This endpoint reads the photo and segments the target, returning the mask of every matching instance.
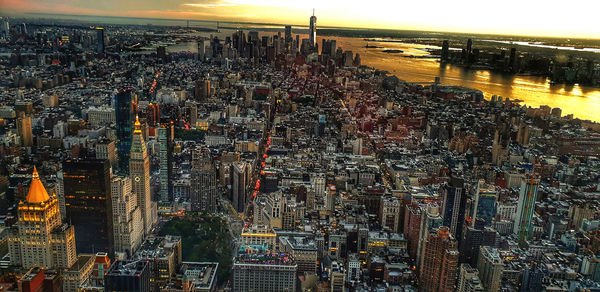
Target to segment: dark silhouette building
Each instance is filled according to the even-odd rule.
[[[124,173],[128,173],[129,159],[130,152],[132,141],[134,110],[134,103],[132,97],[131,90],[127,89],[117,93],[114,98],[115,112],[116,126],[117,146],[117,150],[119,161],[118,163],[119,167],[119,172]]]
[[[150,291],[150,268],[147,260],[138,260],[136,261],[115,261],[111,266],[105,276],[105,291],[110,292],[125,291],[148,292]]]
[[[112,255],[113,251],[112,213],[111,194],[110,186],[111,172],[109,160],[89,159],[71,159],[63,162],[63,178],[66,213],[67,220],[72,223],[77,231],[76,241],[77,253],[94,253],[100,251],[107,252]]]

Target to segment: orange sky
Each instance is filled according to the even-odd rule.
[[[46,13],[101,15],[136,17],[174,18],[206,20],[222,20],[248,22],[263,22],[287,24],[306,24],[314,7],[317,12],[319,26],[332,26],[465,32],[470,33],[488,33],[596,38],[600,38],[595,6],[591,0],[513,0],[491,1],[469,0],[431,0],[427,1],[381,0],[196,0],[6,0],[0,0],[0,11],[7,13],[39,12]]]

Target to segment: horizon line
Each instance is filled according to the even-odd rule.
[[[441,34],[445,33],[452,34],[491,36],[518,37],[531,37],[557,39],[597,40],[600,40],[600,37],[582,37],[562,36],[544,35],[522,34],[513,34],[474,32],[452,31],[419,29],[397,28],[365,27],[337,26],[324,26],[320,29],[337,29],[360,30],[400,31],[431,33],[437,33]],[[68,16],[83,17],[104,17],[111,18],[134,19],[159,20],[184,21],[215,22],[213,23],[220,22],[234,24],[244,24],[265,25],[282,26],[282,28],[287,25],[303,27],[308,27],[308,25],[296,24],[286,24],[273,22],[247,21],[216,20],[212,20],[193,18],[174,18],[152,17],[121,16],[115,15],[74,14],[60,13],[28,12],[18,12],[12,14],[15,15],[23,14],[21,17],[29,18],[24,15]],[[8,16],[12,13],[0,12],[0,15]],[[157,25],[160,26],[174,26],[172,25]],[[146,24],[132,24],[135,25],[148,25]]]

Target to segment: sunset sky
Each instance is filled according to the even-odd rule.
[[[491,1],[469,0],[432,0],[424,1],[382,0],[201,0],[0,0],[0,13],[24,13],[28,12],[161,18],[279,23],[281,24],[306,25],[314,7],[317,12],[319,26],[329,26],[444,31],[575,37],[590,38],[600,38],[596,10],[592,0],[513,0]]]

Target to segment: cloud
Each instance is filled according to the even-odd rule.
[[[237,6],[237,4],[228,2],[229,1],[217,0],[206,0],[208,1],[204,1],[189,3],[183,3],[182,5],[187,7],[202,8],[213,8],[226,7]]]

